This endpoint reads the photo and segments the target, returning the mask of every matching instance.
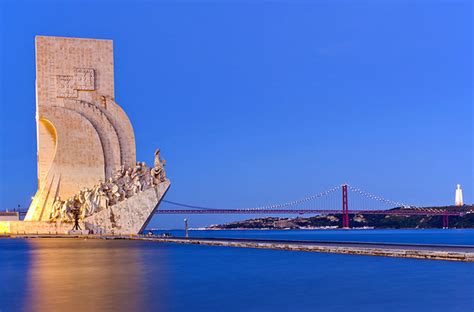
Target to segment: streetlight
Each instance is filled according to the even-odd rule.
[[[185,231],[185,237],[187,238],[189,237],[188,232],[188,219],[186,218],[184,219]]]

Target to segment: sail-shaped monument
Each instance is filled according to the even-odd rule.
[[[155,162],[150,168],[143,162],[136,162],[135,136],[132,125],[126,113],[115,101],[113,43],[109,40],[36,36],[36,104],[38,189],[32,200],[24,221],[0,223],[0,231],[9,232],[55,233],[68,231],[79,218],[80,229],[95,233],[124,234],[137,234],[143,231],[170,185],[159,150],[155,151]]]

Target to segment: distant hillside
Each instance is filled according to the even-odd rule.
[[[303,229],[314,228],[337,227],[341,226],[341,213],[337,214],[323,215],[309,217],[284,218],[276,217],[269,217],[252,219],[228,223],[220,225],[211,225],[208,229]],[[358,214],[356,215],[350,215],[350,227],[355,228],[361,228],[365,227],[376,228],[442,228],[442,216],[416,216],[366,215]],[[451,211],[462,211],[466,213],[463,217],[449,216],[449,227],[454,228],[474,228],[474,206],[470,205],[466,205],[462,207],[449,206],[443,207],[425,207],[421,209],[437,209]],[[397,210],[401,208],[395,208],[391,210]]]

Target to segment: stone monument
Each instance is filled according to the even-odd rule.
[[[170,185],[165,173],[164,162],[160,157],[160,150],[155,151],[155,162],[153,168],[147,167],[145,163],[136,161],[135,139],[132,126],[126,114],[114,99],[114,69],[112,40],[105,40],[36,36],[36,102],[38,189],[31,203],[23,224],[9,225],[12,233],[15,227],[27,232],[59,230],[64,232],[64,227],[72,228],[73,213],[80,212],[80,221],[86,229],[96,233],[135,234],[142,232]]]
[[[461,186],[460,184],[457,184],[455,194],[455,206],[462,206],[464,205],[463,200],[463,198]]]

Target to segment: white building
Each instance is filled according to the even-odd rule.
[[[463,201],[462,190],[460,184],[457,184],[456,190],[455,193],[455,206],[463,206]]]
[[[0,212],[0,221],[18,221],[20,220],[18,212],[2,212],[4,211]]]

